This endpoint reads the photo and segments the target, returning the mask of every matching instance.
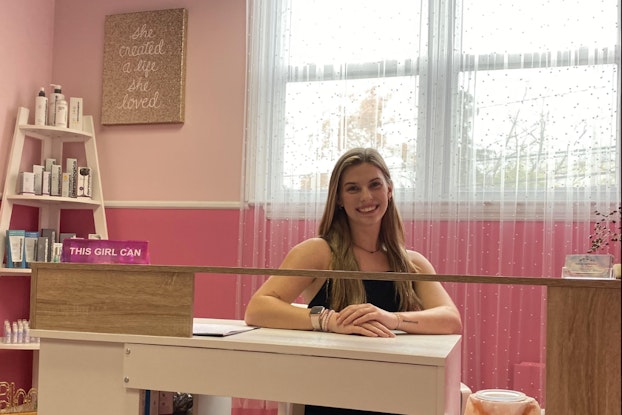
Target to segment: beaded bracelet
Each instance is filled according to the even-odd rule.
[[[328,332],[329,330],[328,326],[329,320],[331,316],[334,312],[334,310],[330,309],[325,309],[320,316],[320,327],[323,332]]]

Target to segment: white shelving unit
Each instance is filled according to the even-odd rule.
[[[0,258],[3,263],[5,259],[6,232],[9,228],[14,205],[25,205],[39,208],[39,229],[46,228],[60,229],[60,215],[62,209],[81,209],[92,210],[94,219],[95,232],[105,239],[108,238],[107,228],[94,130],[93,117],[86,114],[83,118],[83,130],[79,130],[48,126],[37,126],[28,124],[29,112],[28,108],[20,107],[18,111],[13,140],[10,152],[0,208]],[[86,163],[92,172],[92,198],[70,198],[64,197],[17,194],[17,181],[23,154],[24,144],[27,136],[41,141],[41,164],[48,158],[55,158],[59,164],[63,162],[63,143],[84,143]],[[30,275],[30,269],[5,268],[3,264],[0,269],[0,277],[4,275]]]
[[[6,230],[9,229],[14,205],[22,205],[36,207],[39,211],[39,228],[53,228],[60,232],[60,212],[65,209],[75,209],[92,210],[94,219],[95,232],[106,240],[108,236],[95,137],[93,117],[86,114],[83,118],[83,130],[79,130],[48,126],[37,126],[28,124],[29,112],[28,108],[20,107],[18,111],[12,144],[11,146],[0,208],[0,290],[2,290],[2,276],[30,276],[30,269],[16,268],[8,268],[4,266],[6,243]],[[92,198],[74,198],[17,194],[17,180],[23,156],[24,144],[27,137],[41,141],[41,165],[48,158],[53,158],[63,165],[63,143],[83,143],[86,157],[86,164],[92,170]],[[32,386],[36,389],[38,382],[38,357],[39,343],[0,343],[0,349],[17,351],[28,350],[33,351],[33,367]]]

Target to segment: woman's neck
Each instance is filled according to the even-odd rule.
[[[376,244],[375,250],[369,249],[363,246],[360,246],[358,243],[352,242],[352,244],[354,247],[366,252],[370,254],[374,254],[380,251],[381,249],[376,242]]]
[[[376,253],[380,251],[382,247],[378,237],[379,235],[379,229],[377,230],[370,230],[360,231],[352,230],[351,237],[351,242],[353,247],[357,248],[362,251],[372,254]]]

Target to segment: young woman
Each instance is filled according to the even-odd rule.
[[[247,306],[245,320],[247,324],[264,327],[324,331],[373,337],[394,337],[394,330],[425,334],[459,334],[462,329],[460,315],[454,303],[439,282],[387,281],[271,276],[255,293]],[[375,149],[357,148],[347,152],[337,161],[330,179],[327,201],[319,227],[319,236],[303,241],[290,250],[280,267],[284,269],[354,270],[373,272],[407,272],[433,274],[436,270],[422,254],[405,248],[402,222],[393,197],[393,184],[385,162]],[[362,413],[360,412],[306,406],[305,414]],[[309,305],[308,310],[290,304],[301,296]]]

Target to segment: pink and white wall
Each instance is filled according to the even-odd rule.
[[[110,239],[136,239],[149,240],[151,261],[155,264],[237,266],[238,250],[244,117],[246,0],[110,0],[103,2],[76,0],[22,0],[18,2],[3,2],[0,21],[0,186],[3,182],[18,106],[33,108],[34,98],[40,87],[60,83],[66,96],[83,96],[85,113],[93,115]],[[184,123],[167,125],[105,126],[100,125],[105,15],[172,8],[186,8],[188,12],[188,38],[185,100],[186,116]],[[458,284],[447,287],[464,314],[465,327],[470,330],[464,341],[467,352],[462,361],[470,368],[464,379],[489,379],[469,372],[481,369],[469,360],[489,355],[489,365],[508,371],[506,384],[486,384],[487,387],[515,387],[514,383],[531,384],[534,389],[524,391],[534,396],[539,393],[540,382],[533,386],[532,379],[541,377],[542,325],[529,324],[530,320],[542,321],[543,290],[538,288],[500,290],[494,286],[475,293]],[[468,258],[481,275],[505,271],[488,268],[500,266],[488,252],[496,252],[497,244],[507,238],[528,240],[542,231],[537,223],[523,224],[526,228],[515,234],[502,236],[498,223],[482,223],[477,226],[484,231],[475,257],[457,247],[455,252],[429,253],[429,246],[414,247],[429,255],[439,272],[451,274],[460,268],[459,262]],[[225,275],[200,275],[196,280],[195,315],[220,318],[236,318],[237,278]],[[0,320],[27,318],[30,282],[28,277],[0,276]],[[13,381],[17,387],[28,388],[31,384],[32,352],[0,350],[0,381]],[[80,237],[92,232],[93,222],[89,212],[64,213],[61,232],[77,232]],[[37,211],[22,207],[13,217],[12,228],[37,230]],[[530,346],[516,351],[515,338],[498,329],[511,323]],[[23,167],[37,163],[40,156],[37,144],[28,142]],[[528,264],[537,262],[539,245],[532,243],[533,252],[517,252],[516,257]],[[490,309],[471,307],[474,297],[490,297]],[[441,237],[459,239],[465,230],[445,230]],[[500,302],[520,313],[498,315]],[[564,252],[553,253],[555,269],[561,269]],[[83,157],[79,148],[68,148],[79,159]],[[444,228],[441,222],[436,228],[439,233]],[[532,275],[528,269],[521,275]],[[496,321],[487,326],[485,320]],[[468,385],[477,389],[482,385]]]

